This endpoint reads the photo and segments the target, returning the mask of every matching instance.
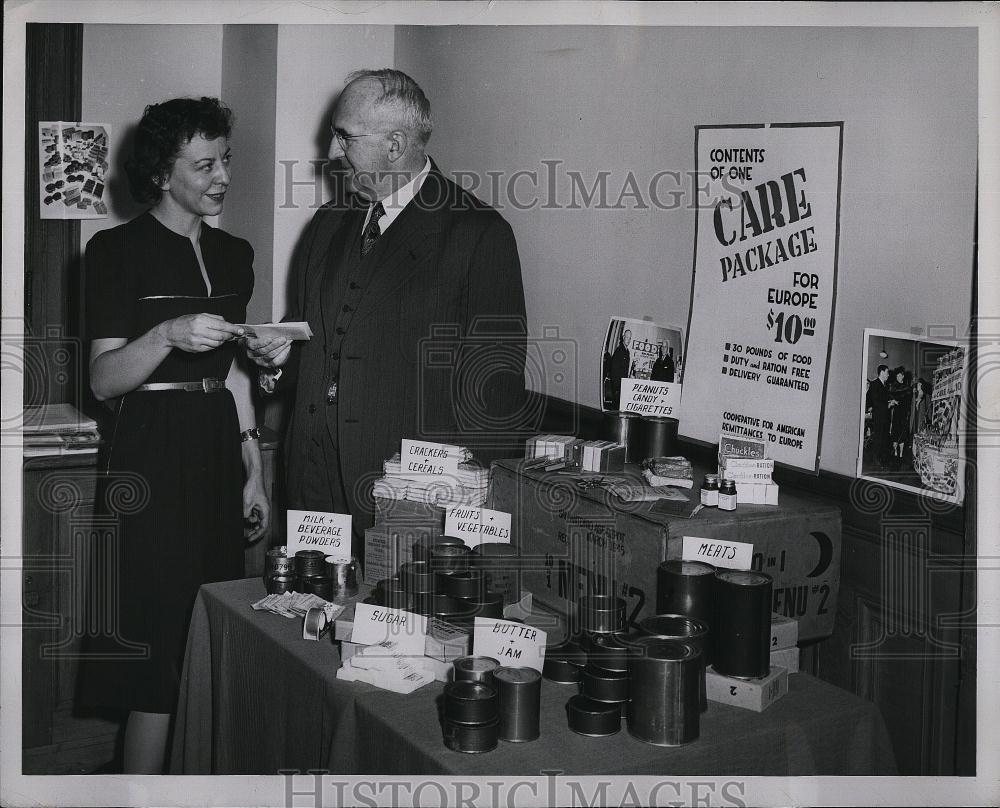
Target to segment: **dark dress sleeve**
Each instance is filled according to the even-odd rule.
[[[248,306],[253,292],[255,279],[253,266],[255,254],[250,242],[240,239],[238,243],[240,256],[237,265],[241,274],[239,281],[239,292],[244,309]]]
[[[126,267],[124,246],[121,240],[119,227],[111,231],[103,231],[94,235],[88,243],[85,255],[87,335],[89,339],[114,338],[131,338],[136,336],[137,320],[137,301],[135,267]]]

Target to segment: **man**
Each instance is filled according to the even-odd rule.
[[[871,425],[872,433],[871,440],[873,459],[880,470],[885,468],[889,446],[889,392],[887,384],[889,375],[888,365],[880,364],[877,368],[877,378],[870,383],[866,398],[866,404],[871,413]]]
[[[630,376],[631,370],[631,356],[629,348],[631,344],[631,330],[625,329],[621,334],[619,343],[611,357],[611,392],[615,410],[620,408],[621,380]]]
[[[330,159],[340,161],[354,205],[320,207],[304,234],[292,271],[293,292],[288,320],[307,320],[314,334],[310,342],[290,344],[283,340],[247,343],[250,356],[266,369],[261,380],[264,389],[296,388],[286,445],[288,507],[353,514],[356,529],[371,525],[371,483],[382,474],[383,461],[398,451],[403,437],[468,446],[483,465],[516,449],[518,415],[524,405],[525,308],[519,260],[512,230],[500,214],[445,178],[424,151],[432,129],[429,103],[415,80],[397,70],[364,70],[351,75],[333,111]]]
[[[670,382],[674,381],[675,368],[673,358],[673,349],[670,347],[668,356],[663,354],[663,342],[657,344],[657,359],[654,361],[651,372],[650,379],[654,381]]]

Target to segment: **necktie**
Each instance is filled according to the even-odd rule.
[[[361,249],[361,254],[363,258],[370,252],[381,233],[378,222],[385,212],[381,202],[376,202],[373,208],[364,232]]]

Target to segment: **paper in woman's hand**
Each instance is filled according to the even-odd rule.
[[[262,340],[281,338],[292,340],[309,340],[312,336],[312,332],[307,322],[282,322],[280,323],[250,324],[238,324],[244,331],[243,339],[252,338]]]

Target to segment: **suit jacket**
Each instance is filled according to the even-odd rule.
[[[295,399],[285,448],[289,494],[301,489],[305,442],[322,418],[339,453],[341,477],[354,515],[371,511],[371,482],[382,474],[382,462],[399,450],[402,437],[469,446],[485,465],[498,456],[515,453],[518,439],[523,439],[524,367],[526,344],[525,305],[520,267],[513,231],[499,213],[446,179],[433,164],[420,190],[378,241],[368,285],[343,338],[336,407],[325,406],[329,380],[324,370],[325,352],[320,304],[323,280],[346,241],[363,226],[366,209],[321,207],[309,225],[293,266],[293,300],[288,319],[309,321],[314,338],[296,347],[278,388],[295,384]]]

